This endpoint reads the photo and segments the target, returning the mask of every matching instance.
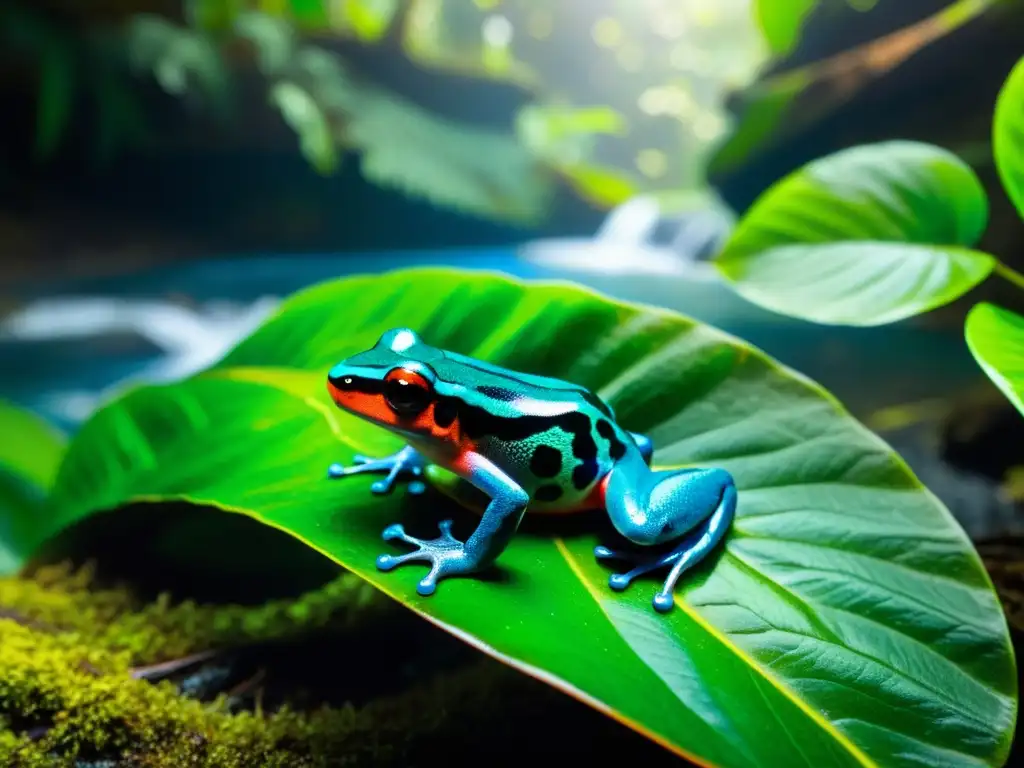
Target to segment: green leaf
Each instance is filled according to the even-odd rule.
[[[818,0],[755,0],[753,6],[754,16],[772,53],[777,56],[786,56],[797,46],[801,31],[806,20],[818,5]]]
[[[550,181],[535,158],[511,134],[451,121],[423,109],[407,99],[365,82],[347,112],[345,141],[361,155],[361,171],[371,181],[435,203],[473,214],[492,216],[525,224],[536,223],[549,213]]]
[[[888,324],[954,301],[987,277],[996,264],[991,256],[971,249],[985,229],[989,212],[982,184],[966,164],[944,149],[914,142],[895,141],[851,148],[813,162],[770,187],[743,217],[715,263],[723,276],[747,299],[776,312],[821,323],[866,326]]]
[[[275,84],[270,93],[270,100],[280,111],[285,120],[298,135],[303,154],[319,173],[326,175],[331,173],[337,168],[339,155],[329,122],[320,107],[308,92],[296,84],[286,81]]]
[[[565,284],[525,284],[489,274],[427,268],[325,283],[297,295],[213,370],[182,384],[138,390],[102,409],[79,431],[53,491],[60,526],[132,499],[182,499],[252,516],[305,541],[435,623],[496,658],[561,689],[700,763],[733,766],[997,765],[1007,754],[1016,713],[1016,676],[1003,613],[978,557],[946,509],[918,483],[902,461],[819,388],[739,341],[674,313],[613,302]],[[327,369],[339,358],[372,345],[383,330],[400,325],[415,327],[431,343],[519,369],[565,378],[588,386],[611,403],[624,427],[652,435],[656,466],[717,465],[732,471],[740,488],[738,518],[722,552],[683,581],[672,614],[655,614],[650,581],[614,594],[592,553],[603,516],[572,531],[525,528],[501,557],[495,578],[447,580],[430,599],[415,593],[420,568],[378,573],[374,557],[392,547],[379,539],[384,526],[398,519],[416,535],[433,536],[438,520],[454,516],[459,536],[474,522],[443,497],[372,496],[368,477],[326,480],[326,465],[363,453],[380,456],[401,446],[394,436],[334,409],[323,386]]]
[[[1024,415],[1024,317],[986,302],[981,302],[973,307],[966,317],[965,334],[968,346],[976,360],[988,376]]]
[[[399,8],[398,0],[344,0],[344,12],[353,30],[360,39],[369,42],[375,42],[381,39],[387,31]]]
[[[199,90],[214,109],[223,114],[230,97],[229,75],[214,40],[204,32],[180,27],[158,16],[150,14],[139,14],[133,17],[126,30],[124,43],[131,68],[136,72],[150,73],[167,93],[180,96],[191,90]]]
[[[276,75],[284,69],[295,52],[297,35],[293,27],[283,20],[259,12],[245,12],[236,18],[233,26],[236,35],[250,41],[256,48],[260,70],[267,75]]]
[[[0,574],[7,574],[17,569],[29,553],[37,537],[36,531],[47,528],[47,523],[43,518],[43,504],[64,452],[65,441],[62,435],[36,416],[0,400],[0,521]]]
[[[47,42],[41,53],[39,90],[37,100],[35,153],[38,159],[49,158],[55,151],[67,127],[76,93],[75,65],[69,43],[58,37]]]
[[[0,465],[9,469],[31,483],[45,488],[49,487],[65,448],[65,437],[56,429],[32,413],[0,400],[0,434],[5,436],[0,442]]]
[[[1024,216],[1024,57],[1016,65],[1001,90],[997,100],[994,118],[993,135],[993,150],[997,169],[1003,184],[1018,211]]]

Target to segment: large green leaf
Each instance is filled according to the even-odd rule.
[[[616,303],[569,285],[519,283],[493,275],[431,269],[346,279],[303,291],[213,370],[182,384],[139,390],[102,409],[80,430],[53,491],[59,526],[133,499],[185,499],[245,514],[292,534],[467,642],[571,694],[700,763],[732,766],[997,765],[1007,753],[1016,713],[1015,666],[1001,609],[975,551],[944,507],[918,483],[900,459],[819,388],[736,340],[673,313]],[[361,452],[379,456],[400,446],[394,437],[332,408],[324,388],[325,371],[339,358],[372,345],[382,331],[401,324],[416,328],[431,343],[511,366],[587,384],[612,404],[625,427],[652,435],[657,466],[720,465],[734,473],[740,490],[738,518],[722,552],[684,581],[673,613],[659,616],[651,608],[653,582],[613,594],[591,550],[607,526],[600,514],[573,530],[527,527],[504,553],[493,578],[446,580],[431,598],[417,596],[415,566],[379,574],[374,556],[392,547],[379,539],[385,525],[402,519],[414,534],[434,536],[437,521],[453,515],[460,536],[473,521],[440,495],[373,497],[366,477],[327,481],[325,467]]]
[[[935,146],[913,142],[897,141],[850,148],[813,162],[770,187],[743,217],[716,262],[721,273],[747,299],[776,312],[821,323],[867,326],[893,322],[941,306],[961,296],[988,276],[995,265],[992,256],[971,249],[986,228],[989,209],[983,187],[969,167],[952,154]]]
[[[1024,58],[1021,58],[1010,74],[998,97],[995,111],[993,131],[993,150],[998,171],[1004,186],[1019,212],[1024,216]]]
[[[0,400],[0,575],[11,572],[20,566],[36,540],[40,530],[48,530],[46,521],[43,517],[43,504],[64,451],[65,443],[63,436],[35,415]]]
[[[1024,415],[1024,317],[986,302],[982,302],[973,307],[967,316],[965,327],[966,340],[973,355],[985,372]]]

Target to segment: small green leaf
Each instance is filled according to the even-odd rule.
[[[0,443],[0,465],[23,477],[26,481],[48,489],[64,451],[65,438],[59,431],[34,414],[0,400],[0,435],[4,436]]]
[[[39,90],[37,96],[37,108],[35,152],[38,159],[49,158],[55,151],[67,127],[76,93],[76,76],[73,58],[66,41],[56,38],[45,45],[41,53]]]
[[[1024,415],[1024,317],[986,302],[982,302],[973,307],[966,317],[965,332],[967,343],[974,357],[988,376]]]
[[[821,323],[867,326],[894,322],[951,302],[985,279],[996,265],[992,256],[971,249],[986,228],[989,209],[983,187],[969,167],[949,152],[927,144],[899,141],[850,148],[808,164],[768,189],[744,216],[715,263],[720,272],[746,299],[779,313]]]
[[[10,573],[20,566],[38,538],[38,531],[48,529],[48,521],[43,519],[44,502],[64,452],[65,438],[37,416],[0,400],[0,500],[0,574]]]
[[[231,97],[228,72],[213,38],[203,31],[179,27],[175,24],[153,14],[140,14],[133,18],[126,31],[124,43],[132,69],[138,73],[150,73],[167,93],[180,96],[192,89],[198,89],[213,108],[223,116]]]
[[[777,56],[784,56],[791,52],[797,45],[804,23],[818,5],[818,0],[754,0],[753,9],[754,16],[773,54]]]
[[[613,302],[566,284],[527,284],[487,274],[430,268],[330,282],[299,293],[213,370],[181,384],[136,390],[96,413],[78,432],[52,494],[60,526],[134,499],[183,500],[244,514],[291,534],[477,648],[588,703],[698,763],[731,766],[999,765],[1006,759],[1016,714],[1016,677],[1004,614],[975,551],[947,511],[884,443],[847,415],[829,395],[743,343],[674,313]],[[327,480],[328,463],[350,463],[355,453],[382,455],[402,445],[396,436],[334,409],[325,389],[325,373],[336,360],[372,345],[384,329],[412,326],[430,343],[521,370],[555,376],[588,386],[611,404],[623,426],[652,436],[657,467],[724,466],[739,484],[738,518],[720,553],[683,580],[674,613],[659,616],[651,607],[654,582],[640,582],[620,594],[608,589],[609,571],[593,559],[604,516],[566,530],[551,526],[522,530],[498,562],[495,579],[449,579],[428,599],[415,594],[422,568],[376,571],[375,555],[396,548],[380,539],[384,526],[401,519],[414,535],[434,536],[438,521],[453,516],[460,537],[479,520],[440,496],[371,495],[367,476]]]
[[[246,12],[238,16],[234,22],[235,34],[250,41],[256,48],[260,70],[266,75],[273,76],[279,74],[289,62],[295,50],[297,38],[294,28],[285,21],[259,12]]]
[[[534,225],[549,213],[550,179],[533,156],[510,133],[449,120],[426,110],[410,100],[365,82],[346,111],[345,142],[359,153],[361,170],[366,179],[456,210]]]
[[[996,105],[993,130],[993,149],[996,165],[1004,187],[1020,214],[1024,218],[1024,57],[1017,63],[1000,92]]]
[[[319,173],[326,175],[331,173],[338,167],[339,153],[327,118],[311,95],[298,85],[286,81],[277,83],[271,90],[270,100],[281,112],[282,116],[299,137],[302,153]]]
[[[344,12],[353,30],[360,39],[369,42],[378,41],[387,31],[399,7],[399,0],[344,0]]]
[[[330,4],[325,0],[288,0],[290,15],[299,26],[309,28],[322,28],[326,24],[329,13]]]

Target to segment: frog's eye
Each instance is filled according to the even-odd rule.
[[[423,411],[431,401],[433,397],[433,389],[431,383],[419,373],[401,368],[394,368],[386,375],[384,381],[384,396],[388,404],[399,416],[414,416]]]

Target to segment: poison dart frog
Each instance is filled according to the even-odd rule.
[[[327,477],[338,478],[361,473],[387,474],[371,486],[373,493],[388,494],[400,478],[410,480],[409,492],[422,493],[424,471],[432,464],[453,472],[457,483],[472,485],[486,499],[479,524],[464,543],[452,536],[450,519],[439,523],[440,537],[426,541],[408,535],[400,523],[387,526],[383,540],[405,542],[415,550],[401,555],[381,554],[375,563],[382,572],[410,562],[427,562],[431,567],[416,589],[421,596],[431,595],[442,578],[476,573],[492,564],[509,545],[529,505],[530,512],[572,512],[604,507],[618,533],[637,545],[669,544],[667,552],[642,556],[597,546],[594,555],[601,560],[617,559],[634,565],[630,571],[610,575],[609,587],[621,592],[639,575],[667,567],[668,573],[652,604],[660,613],[672,609],[674,588],[682,573],[705,557],[723,538],[734,516],[738,495],[732,475],[721,468],[651,470],[652,440],[619,427],[611,407],[587,389],[565,381],[517,372],[426,344],[412,329],[387,330],[372,348],[341,361],[328,372],[327,389],[336,406],[405,438],[406,447],[381,460],[357,455],[354,466],[330,465]]]

